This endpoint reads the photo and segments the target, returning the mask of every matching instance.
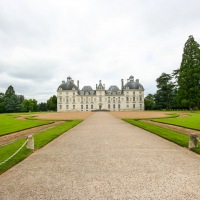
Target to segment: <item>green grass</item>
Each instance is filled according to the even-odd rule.
[[[81,122],[83,120],[71,120],[73,121],[68,121],[63,124],[57,126],[52,128],[38,133],[33,135],[34,139],[35,147],[34,151],[41,148],[54,139],[62,134],[75,126]],[[0,174],[4,172],[10,168],[24,159],[33,152],[33,150],[29,150],[25,148],[27,147],[23,147],[15,156],[5,163],[1,165],[0,166]],[[21,139],[10,144],[0,147],[0,163],[7,159],[9,157],[18,150],[25,141],[27,139]]]
[[[174,131],[161,127],[151,124],[139,121],[132,119],[125,119],[123,120],[131,124],[139,127],[157,135],[168,140],[180,145],[180,146],[187,147],[188,147],[189,137],[190,136]]]
[[[8,134],[19,131],[35,127],[43,125],[52,123],[52,121],[38,120],[24,120],[16,119],[17,115],[5,114],[0,114],[0,136]]]
[[[165,128],[151,124],[147,123],[132,119],[122,119],[125,121],[131,124],[141,128],[159,136],[170,141],[179,145],[183,147],[184,147],[188,148],[189,140],[189,135],[183,134],[182,133],[167,129],[168,128]],[[193,151],[199,154],[200,154],[200,141],[198,144],[198,147],[191,149]]]
[[[196,130],[200,130],[200,114],[194,113],[193,114],[189,114],[189,116],[184,118],[175,118],[159,119],[154,119],[153,121],[159,122],[162,123],[170,124],[183,127]]]

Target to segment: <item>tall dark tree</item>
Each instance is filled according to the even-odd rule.
[[[55,95],[51,97],[50,98],[48,101],[47,99],[47,109],[52,111],[56,111],[57,109],[57,98]]]
[[[190,109],[199,108],[200,104],[200,48],[199,44],[195,41],[193,36],[189,36],[189,38],[186,42],[184,48],[180,69],[174,71],[174,74],[177,79],[178,89],[178,93],[177,93],[179,101],[181,102],[183,106],[187,106]]]
[[[172,75],[166,73],[162,73],[161,76],[156,79],[157,85],[158,90],[157,91],[155,95],[155,104],[157,109],[171,109],[172,105],[172,103],[174,100],[174,96],[175,96],[174,92],[174,88],[175,86],[173,82],[172,81]]]
[[[15,93],[15,91],[13,87],[11,86],[9,86],[5,93],[4,100],[4,104],[5,112],[17,112],[21,111],[22,108],[20,100]]]

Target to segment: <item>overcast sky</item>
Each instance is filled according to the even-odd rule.
[[[145,95],[156,92],[156,78],[160,76],[162,72],[171,73],[175,69],[180,67],[184,45],[190,34],[193,35],[196,41],[200,44],[200,0],[194,0],[95,0],[0,0],[0,92],[5,92],[9,85],[13,86],[17,94],[23,94],[27,99],[34,98],[40,102],[44,102],[51,96],[56,95],[56,91],[61,82],[69,76],[76,81],[80,79],[80,89],[85,85],[90,85],[94,90],[96,85],[101,79],[107,90],[111,84],[120,87],[122,78],[126,80],[131,75],[138,79],[145,89]]]

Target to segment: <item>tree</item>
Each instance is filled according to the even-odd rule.
[[[38,104],[38,111],[47,111],[47,103],[44,103],[42,102]]]
[[[153,94],[149,94],[144,98],[145,110],[153,110],[155,107],[155,99]]]
[[[173,82],[172,81],[172,75],[166,73],[162,73],[161,76],[156,79],[157,85],[158,90],[157,91],[155,95],[155,104],[157,109],[171,109],[172,106],[172,102],[174,101],[175,94],[174,93],[174,88],[175,86]]]
[[[47,99],[47,109],[49,110],[56,111],[57,109],[57,98],[55,95],[51,97],[50,98],[48,101]]]
[[[190,110],[191,109],[199,108],[200,96],[200,47],[198,43],[194,40],[193,36],[189,36],[189,38],[186,42],[184,47],[180,69],[174,71],[174,76],[175,76],[177,80],[178,88],[177,96],[180,102],[183,106],[187,106]]]
[[[0,93],[0,113],[3,113],[5,109],[4,108],[4,93]]]
[[[28,99],[30,100],[26,99],[25,100],[24,99],[22,103],[24,110],[25,111],[29,111],[34,112],[32,111],[37,111],[38,109],[37,101],[34,99]]]
[[[21,111],[22,107],[20,102],[20,98],[18,98],[18,97],[15,93],[15,92],[14,88],[10,85],[6,91],[4,97],[4,107],[6,112],[17,112]]]

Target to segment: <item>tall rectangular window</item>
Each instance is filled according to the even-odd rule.
[[[75,109],[75,105],[73,105],[73,109]]]
[[[66,109],[68,109],[68,105],[66,105]]]
[[[133,109],[135,109],[135,104],[133,104]]]
[[[110,109],[110,104],[108,104],[108,109]]]
[[[93,109],[93,105],[91,105],[91,109]]]
[[[83,105],[81,105],[81,109],[83,109]]]

